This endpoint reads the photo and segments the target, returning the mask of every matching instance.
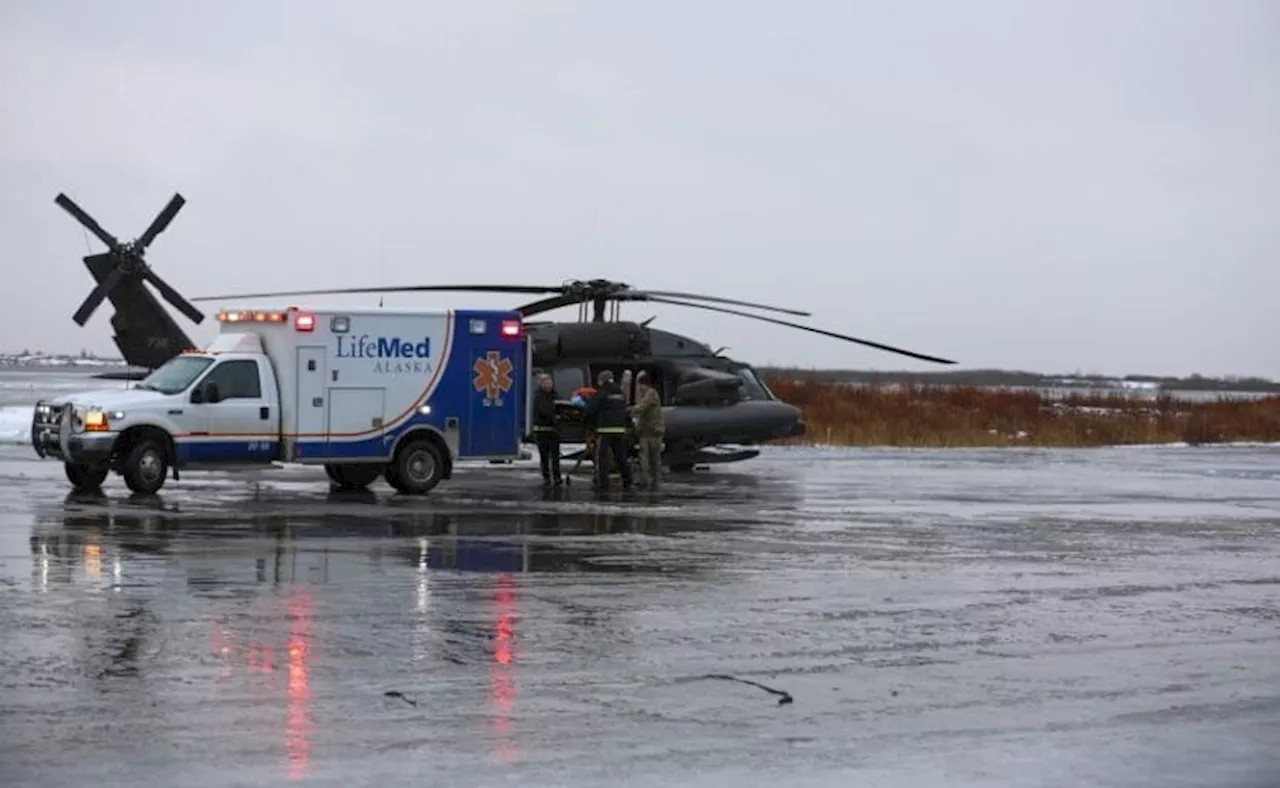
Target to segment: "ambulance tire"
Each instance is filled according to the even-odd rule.
[[[326,471],[332,480],[340,489],[356,491],[364,490],[374,482],[382,472],[382,466],[374,464],[348,464],[346,465],[326,465]]]
[[[121,466],[121,473],[128,488],[135,494],[146,495],[155,494],[163,485],[169,470],[169,461],[164,447],[157,441],[147,438],[143,438],[132,445]]]
[[[445,467],[444,460],[437,446],[430,439],[418,438],[409,441],[398,450],[386,473],[387,481],[399,492],[411,495],[423,495],[435,487],[443,477]]]
[[[69,463],[64,463],[66,477],[76,490],[99,490],[109,474],[110,470],[109,466],[92,466]]]

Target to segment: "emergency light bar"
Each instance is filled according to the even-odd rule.
[[[500,332],[503,337],[512,338],[520,337],[522,330],[522,326],[520,320],[506,320],[501,322]]]
[[[284,312],[276,311],[271,312],[246,310],[231,311],[223,310],[218,313],[217,319],[221,322],[281,323],[286,322],[290,310]],[[315,327],[315,316],[308,313],[297,313],[293,321],[295,330],[303,332],[313,331]]]
[[[244,311],[219,311],[217,318],[220,322],[266,322],[277,323],[286,321],[286,314],[279,312],[267,312],[243,310]]]

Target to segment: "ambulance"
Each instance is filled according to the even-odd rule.
[[[483,310],[307,310],[291,307],[283,309],[223,310],[218,313],[219,332],[206,349],[179,354],[128,389],[100,390],[37,402],[30,436],[37,455],[63,461],[68,481],[77,488],[97,489],[114,470],[134,493],[152,494],[187,470],[229,470],[288,464],[323,466],[332,483],[343,489],[363,489],[381,477],[399,492],[422,495],[450,476],[459,459],[517,460],[531,420],[531,350],[519,312]]]

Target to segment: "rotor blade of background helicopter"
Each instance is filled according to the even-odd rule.
[[[143,277],[157,288],[166,300],[195,323],[199,324],[203,321],[204,315],[184,297],[157,275],[149,267],[143,270]]]
[[[501,285],[425,285],[423,286],[399,286],[280,291],[275,292],[192,297],[191,301],[206,301],[313,295],[383,293],[443,291],[459,291],[540,294],[561,292],[561,287]]]
[[[139,250],[145,250],[155,238],[159,234],[164,231],[185,203],[185,199],[179,194],[176,193],[170,201],[143,234],[138,239],[136,243]]]
[[[689,307],[731,314],[798,329],[911,357],[942,364],[955,364],[955,361],[922,354],[834,332],[755,314],[703,304],[664,298],[652,298],[648,301]]]
[[[73,320],[80,326],[84,326],[88,319],[123,277],[123,270],[116,266],[109,273],[86,298],[73,316]]]
[[[747,307],[807,317],[813,314],[809,312],[725,298],[681,292],[650,290],[635,291],[637,298],[632,300],[644,300],[646,296],[696,300]]]
[[[120,244],[118,240],[108,233],[91,217],[63,193],[59,193],[55,199],[56,203],[74,217],[113,251],[120,249]]]

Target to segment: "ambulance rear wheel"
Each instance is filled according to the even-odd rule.
[[[64,468],[67,479],[77,490],[92,490],[99,489],[108,476],[110,470],[108,466],[90,466],[71,463],[65,463]]]
[[[382,472],[382,466],[373,464],[352,464],[350,465],[326,465],[326,471],[332,481],[339,487],[346,490],[363,490],[373,483]]]
[[[445,465],[439,450],[430,440],[420,439],[412,441],[401,448],[386,475],[387,481],[401,493],[419,495],[427,493],[439,483],[443,476]]]

